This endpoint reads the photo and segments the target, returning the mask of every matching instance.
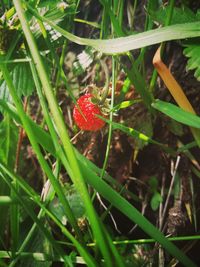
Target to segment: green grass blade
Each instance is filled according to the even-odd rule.
[[[157,29],[141,33],[126,37],[121,37],[113,39],[107,40],[97,40],[85,38],[81,38],[74,35],[64,30],[48,19],[39,15],[37,11],[34,10],[31,6],[27,4],[29,10],[39,19],[46,22],[55,30],[71,41],[80,45],[86,45],[91,46],[97,50],[103,53],[114,55],[120,53],[125,53],[131,50],[140,48],[159,43],[166,41],[196,37],[200,36],[200,22],[186,23],[182,24],[178,24]]]
[[[49,105],[50,110],[58,132],[60,138],[63,145],[64,152],[67,156],[71,169],[70,176],[85,205],[85,206],[92,230],[94,236],[97,242],[99,248],[104,258],[105,262],[107,266],[112,266],[112,254],[110,250],[109,245],[104,234],[102,230],[102,226],[98,218],[95,210],[92,204],[87,188],[80,169],[79,164],[76,158],[73,147],[70,141],[69,137],[63,117],[61,111],[54,94],[48,76],[46,72],[39,52],[31,31],[23,9],[22,4],[20,0],[14,0],[13,2],[20,20],[21,24],[23,30],[31,53],[33,58],[36,65],[37,71],[46,97]]]
[[[103,120],[110,124],[112,124],[113,128],[114,129],[118,129],[122,131],[130,136],[132,136],[134,138],[140,139],[142,141],[146,144],[150,143],[153,144],[157,145],[161,147],[167,152],[173,155],[174,155],[175,151],[171,148],[155,140],[154,140],[146,135],[132,128],[126,126],[122,124],[114,122],[112,122],[109,120],[102,117],[98,116],[99,117]]]
[[[73,242],[77,249],[89,265],[90,266],[96,266],[96,264],[88,252],[62,224],[56,217],[56,216],[49,211],[47,209],[42,202],[39,195],[36,194],[32,187],[29,186],[21,177],[17,176],[8,169],[4,164],[0,162],[0,173],[5,172],[10,178],[14,180],[16,179],[17,180],[20,187],[34,200],[36,204],[40,206],[42,210],[44,210],[47,215],[60,227],[63,234]],[[19,194],[15,189],[10,181],[3,176],[2,177],[11,188],[15,191],[17,199],[22,205],[26,211],[37,225],[44,233],[47,238],[53,243],[51,244],[55,244],[55,240],[48,234],[46,229],[44,228],[43,223],[40,223],[40,220],[35,214],[30,206],[28,206],[27,202],[23,202]],[[59,253],[59,255],[63,255],[66,253]],[[61,252],[61,249],[60,251],[57,252]]]
[[[191,113],[188,112],[173,104],[159,100],[156,100],[152,105],[153,107],[171,118],[175,120],[188,126],[200,129],[200,117]]]
[[[39,261],[38,262],[38,264],[42,262],[50,261],[57,262],[63,262],[63,260],[61,257],[48,254],[44,253],[37,252],[33,253],[29,252],[24,252],[20,253],[17,251],[16,253],[17,255],[20,254],[20,259],[27,258],[35,260]],[[10,257],[11,251],[6,251],[0,250],[0,258],[5,259],[10,259]],[[78,257],[78,256],[72,259],[72,260],[74,264],[85,264],[85,262],[82,257]],[[0,265],[1,267],[5,266],[3,265]],[[1,264],[1,261],[0,263]]]

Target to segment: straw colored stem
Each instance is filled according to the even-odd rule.
[[[161,45],[157,50],[154,56],[153,60],[153,64],[164,83],[178,105],[184,110],[193,114],[196,114],[194,109],[188,99],[183,90],[179,84],[175,79],[171,72],[163,62],[160,55],[161,55]],[[191,128],[192,133],[199,146],[200,146],[200,131],[195,128]]]

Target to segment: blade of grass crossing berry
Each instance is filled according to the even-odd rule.
[[[91,46],[100,52],[112,55],[123,53],[136,49],[159,43],[166,41],[196,37],[200,36],[199,26],[200,22],[194,22],[190,23],[178,24],[157,29],[153,30],[150,30],[146,32],[140,33],[130,36],[111,39],[108,40],[90,39],[78,37],[64,30],[51,21],[45,17],[40,16],[37,11],[36,11],[28,4],[26,4],[28,8],[32,14],[41,20],[47,22],[52,28],[71,41],[80,45],[86,45]]]
[[[47,122],[48,128],[51,134],[53,142],[54,142],[54,146],[57,151],[57,156],[58,154],[61,160],[62,158],[62,162],[65,158],[65,165],[69,175],[71,174],[71,170],[65,156],[59,143],[57,137],[54,127],[49,114],[48,111],[48,109],[45,102],[44,96],[42,95],[42,91],[38,79],[37,81],[37,76],[34,67],[35,66],[31,63],[33,74],[35,78],[37,91],[43,111],[46,122]],[[120,262],[119,256],[117,252],[116,254],[116,250],[114,246],[110,242],[110,247],[115,255],[116,258],[118,263]],[[105,235],[108,239],[108,234],[106,234]]]
[[[57,157],[57,153],[61,153],[60,158],[66,157],[64,153],[59,149],[56,151],[52,140],[48,133],[45,131],[33,121],[28,117],[27,117],[30,123],[37,141],[46,151],[52,155],[52,156]],[[99,168],[93,163],[86,158],[75,149],[75,152],[79,162],[83,162],[84,166],[85,169],[89,168],[90,169],[94,172],[100,175],[102,170]],[[8,112],[17,123],[21,124],[21,122],[17,114],[15,109],[12,105],[7,103],[4,101],[0,100],[0,104],[4,109],[7,113]],[[116,187],[122,190],[122,186],[114,179],[109,175],[106,172],[103,178],[107,181],[112,185],[118,186]],[[132,198],[135,201],[140,201],[138,197],[132,193],[124,189]]]
[[[53,123],[49,114],[48,109],[46,105],[45,99],[42,93],[42,89],[39,81],[37,75],[35,67],[33,63],[34,62],[30,62],[31,69],[36,87],[37,92],[39,97],[40,102],[43,112],[44,116],[48,126],[48,128],[51,134],[55,149],[57,149],[58,150],[60,146],[59,145],[58,138],[54,128]],[[63,200],[65,199],[65,203],[63,207],[69,220],[69,221],[76,232],[78,239],[82,241],[83,244],[84,242],[82,236],[82,235],[76,221],[76,219],[73,213],[67,200],[64,195],[64,193],[60,193],[62,194],[61,198],[65,198]]]
[[[42,94],[42,90],[41,89],[38,80],[37,82],[37,77],[34,69],[34,65],[31,63],[30,63],[32,66],[34,75],[36,80],[37,90],[45,118],[48,126],[48,128],[51,134],[53,142],[54,142],[54,146],[57,151],[57,156],[59,156],[63,163],[64,160],[64,166],[66,167],[66,171],[67,169],[69,175],[71,174],[71,170],[67,160],[66,159],[65,155],[57,139],[57,136],[52,122],[50,116],[48,112],[48,109],[46,105],[45,100]],[[120,261],[119,255],[111,242],[108,243],[110,243],[110,247],[117,260],[118,264],[119,264],[121,260]],[[108,239],[108,235],[109,234],[105,233],[106,238],[110,241],[110,239]],[[104,230],[105,232],[105,229]]]
[[[39,77],[43,87],[44,92],[46,96],[49,106],[53,118],[65,152],[67,156],[71,169],[71,178],[85,205],[86,210],[91,226],[93,234],[97,242],[97,244],[104,258],[105,262],[107,266],[112,266],[112,254],[103,232],[102,231],[102,226],[92,204],[86,185],[80,170],[79,165],[77,160],[71,143],[69,137],[64,120],[54,94],[38,50],[27,20],[25,16],[21,1],[14,0],[13,2],[20,20],[22,28],[24,32],[28,45],[36,66]],[[119,265],[119,266],[123,266],[122,261]]]
[[[96,173],[96,169],[92,171],[92,167],[87,168],[89,167],[87,160],[83,160],[84,156],[80,155],[80,163],[83,174],[86,180],[91,186],[111,203],[131,220],[137,224],[157,242],[161,243],[164,248],[172,255],[176,257],[179,261],[187,264],[189,259],[174,245],[170,246],[169,241],[164,242],[165,238],[159,230],[154,227],[148,220],[144,218],[142,214],[140,213],[128,202],[115,191],[101,179],[100,179]],[[41,128],[38,132],[35,130],[35,134],[37,137],[39,139],[43,130]],[[48,134],[44,133],[51,143],[51,139],[48,138]],[[33,123],[31,124],[37,126],[34,128],[38,129],[38,126]],[[151,231],[152,226],[155,231]],[[135,217],[135,211],[138,214]],[[188,259],[185,262],[185,256]],[[195,266],[192,262],[191,266]],[[117,205],[119,201],[120,205]],[[184,266],[190,266],[189,264]],[[149,224],[151,226],[149,229]],[[17,116],[14,117],[17,119]],[[178,249],[178,254],[177,252]]]
[[[32,132],[32,128],[30,127],[27,132],[27,122],[24,123],[25,127],[25,131],[26,129],[28,136],[29,134],[29,137],[32,142],[33,147],[35,147],[37,143],[36,143],[34,138],[36,137],[33,138],[34,134]],[[4,75],[6,75],[5,78],[8,83],[9,87],[9,89],[10,87],[12,92],[13,92],[13,88],[12,88],[13,86],[11,81],[8,76],[8,74],[4,66]],[[18,102],[20,101],[18,99],[15,94],[12,94],[13,99],[16,103],[15,103],[18,109],[19,114],[21,111],[23,114],[23,110],[22,106],[21,108],[19,107],[20,103],[16,104]],[[21,118],[22,122],[27,120],[29,124],[29,121],[24,113],[22,116],[21,114]],[[53,185],[55,181],[53,181],[50,179]],[[38,154],[38,150],[36,150],[37,154],[37,157],[40,152]],[[44,167],[43,162],[41,164],[42,167]],[[39,158],[41,162],[41,156],[39,155],[40,158]],[[66,202],[66,198],[64,196],[64,198]],[[61,203],[63,203],[62,201],[61,199]],[[67,204],[63,204],[64,206]],[[47,176],[50,177],[50,175]],[[54,189],[56,187],[55,185]],[[31,135],[31,139],[30,137]],[[45,162],[46,164],[46,161]],[[59,196],[59,193],[58,194]],[[19,111],[20,110],[20,112]]]

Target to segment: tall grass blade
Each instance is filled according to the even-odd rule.
[[[122,37],[111,39],[105,40],[101,40],[97,39],[97,40],[85,38],[78,37],[64,30],[51,21],[45,17],[41,17],[31,6],[27,4],[29,10],[39,19],[46,22],[54,29],[71,41],[80,45],[84,45],[91,46],[100,52],[112,55],[121,53],[125,53],[132,50],[167,41],[173,40],[197,37],[200,36],[200,22],[186,23],[182,24],[178,24],[157,29],[153,30],[150,30],[146,32],[140,33],[126,37]]]

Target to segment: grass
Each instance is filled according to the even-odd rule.
[[[177,261],[186,266],[197,266],[182,247],[176,245],[175,241],[197,241],[200,235],[181,236],[167,238],[164,232],[135,207],[139,204],[143,205],[144,200],[134,192],[130,191],[107,172],[108,163],[112,155],[111,148],[115,131],[122,132],[136,143],[136,157],[144,148],[152,144],[173,161],[179,153],[181,147],[171,147],[167,144],[156,140],[147,128],[148,124],[144,121],[147,132],[129,125],[129,117],[125,122],[115,121],[115,113],[142,104],[156,132],[156,120],[159,116],[158,110],[184,125],[191,126],[195,141],[182,147],[186,156],[193,162],[194,158],[189,148],[199,143],[198,133],[199,117],[163,101],[155,101],[156,71],[155,69],[147,80],[146,73],[145,58],[151,46],[162,42],[200,37],[199,21],[190,20],[186,10],[187,23],[182,24],[181,17],[179,23],[173,23],[174,0],[169,2],[166,8],[168,15],[160,28],[155,26],[152,12],[156,9],[158,19],[162,8],[157,1],[149,0],[145,14],[144,31],[136,34],[134,26],[135,17],[129,19],[131,14],[136,14],[136,10],[141,8],[137,0],[125,13],[125,1],[97,1],[100,14],[98,19],[91,19],[92,5],[90,0],[87,7],[81,1],[73,0],[66,5],[59,1],[43,3],[39,1],[31,3],[19,0],[13,0],[13,4],[3,0],[1,11],[6,19],[1,18],[0,75],[0,110],[2,114],[0,126],[0,207],[2,216],[0,220],[0,266],[21,266],[25,265],[36,266],[42,263],[46,266],[56,266],[57,262],[62,262],[63,266],[75,266],[81,264],[88,266],[148,266],[150,261],[159,266]],[[98,167],[78,150],[72,140],[77,133],[74,123],[72,128],[66,122],[65,111],[59,101],[61,87],[66,87],[65,96],[74,103],[80,92],[79,88],[73,89],[73,84],[65,71],[65,54],[77,49],[83,49],[82,45],[94,48],[93,66],[102,57],[112,65],[109,76],[112,83],[109,107],[109,119],[102,118],[108,123],[107,130],[106,147],[102,167]],[[107,222],[113,207],[121,214],[139,227],[149,238],[136,240],[119,234]],[[150,208],[154,215],[160,208],[161,221],[166,220],[166,210],[170,207],[164,201],[170,197],[175,200],[174,187],[170,195],[161,194],[161,185],[155,184],[147,185],[152,196]],[[76,32],[76,23],[92,29],[100,36],[95,39],[90,36],[79,37]],[[42,115],[41,124],[34,121],[31,114],[31,99],[33,95],[37,96],[37,106]],[[25,139],[33,151],[32,157],[35,169],[29,161],[22,162],[22,154]],[[117,79],[123,71],[126,80],[120,96],[116,96]],[[133,84],[139,98],[126,101],[125,96]],[[149,252],[156,250],[152,258],[140,258],[136,246]],[[156,68],[166,85],[173,76],[163,76],[156,64]],[[199,178],[198,159],[191,170]],[[98,200],[109,204],[104,205],[105,210],[97,209]],[[79,19],[79,13],[83,12],[86,7],[90,12]],[[55,32],[50,34],[47,24],[61,36],[57,39]],[[44,4],[48,11],[45,15],[41,15],[41,8]],[[194,195],[191,203],[188,210],[195,209]],[[178,104],[182,99],[182,94],[178,94],[175,99]],[[178,186],[177,178],[179,174],[174,173],[174,183]],[[96,83],[103,83],[96,73]],[[163,42],[161,54],[165,55],[165,46]],[[12,41],[12,32],[14,28],[16,36]],[[60,178],[67,174],[67,182]],[[166,258],[161,257],[163,251],[167,254]],[[79,77],[73,76],[72,80],[77,79],[77,87]],[[27,99],[27,109],[23,106]],[[195,213],[192,218],[197,221]],[[162,248],[157,249],[159,243]],[[26,135],[24,138],[22,128]],[[17,19],[12,21],[15,15]],[[138,50],[138,54],[132,51]]]

